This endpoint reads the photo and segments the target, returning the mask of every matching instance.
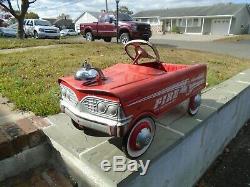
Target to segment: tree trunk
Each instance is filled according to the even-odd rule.
[[[24,25],[23,27],[24,22],[24,18],[18,18],[17,21],[18,21],[18,25],[17,38],[22,39],[24,38]]]

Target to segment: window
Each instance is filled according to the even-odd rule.
[[[181,27],[185,27],[186,25],[186,19],[182,18],[184,19],[177,19],[176,26]]]
[[[191,18],[187,19],[187,27],[200,27],[201,25],[201,18]]]
[[[153,24],[158,24],[158,19],[156,18],[151,18],[150,20],[149,18],[150,24],[155,25]]]
[[[105,15],[103,15],[99,18],[99,22],[104,23],[105,21]]]
[[[187,19],[187,27],[193,27],[193,19]]]
[[[141,18],[141,22],[148,23],[148,19],[146,18]]]
[[[51,23],[49,21],[41,20],[35,20],[35,25],[42,26],[51,26]]]
[[[201,25],[201,18],[194,18],[193,21],[193,27],[200,27]]]

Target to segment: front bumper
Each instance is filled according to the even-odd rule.
[[[39,34],[38,32],[39,38],[59,38],[60,37],[60,33],[50,33],[40,32]]]
[[[81,127],[85,127],[91,129],[110,135],[110,136],[119,137],[125,136],[128,130],[129,123],[131,122],[131,118],[127,118],[120,121],[113,120],[102,117],[101,117],[87,113],[80,112],[79,110],[63,100],[61,100],[60,105],[62,112],[66,113],[67,115]]]
[[[148,39],[152,36],[152,32],[150,31],[146,31],[148,32],[132,32],[131,37],[134,39]]]

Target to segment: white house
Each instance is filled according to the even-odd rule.
[[[88,23],[97,22],[99,17],[101,13],[102,12],[93,12],[87,11],[83,13],[75,20],[74,19],[75,27],[75,31],[78,33],[80,33],[80,24],[83,23]]]
[[[179,31],[180,33],[201,34],[221,35],[240,34],[248,33],[250,25],[250,6],[247,4],[235,4],[230,3],[226,4],[218,4],[210,6],[190,7],[183,8],[165,9],[143,11],[136,13],[133,17],[139,21],[144,22],[150,23],[154,32],[166,32]]]

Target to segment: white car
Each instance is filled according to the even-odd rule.
[[[60,31],[60,35],[63,36],[76,36],[77,34],[77,32],[75,30],[71,29],[64,29]]]
[[[0,27],[0,36],[5,37],[16,37],[17,35],[17,29],[12,28],[8,28]]]
[[[37,39],[42,38],[54,38],[59,39],[60,37],[60,32],[59,28],[52,26],[50,22],[45,20],[39,19],[27,19],[25,20],[24,29],[26,37],[31,36]]]

